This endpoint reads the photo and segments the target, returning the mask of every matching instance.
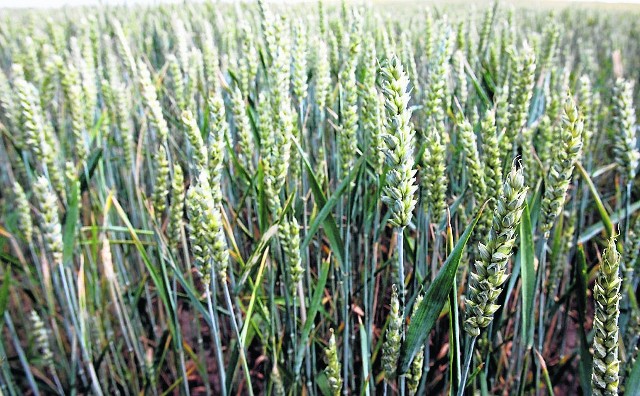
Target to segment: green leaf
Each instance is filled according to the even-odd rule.
[[[263,252],[261,263],[254,284],[246,314],[246,319],[243,326],[241,333],[240,340],[241,345],[246,345],[247,336],[248,330],[251,325],[251,320],[259,289],[262,281],[262,277],[268,256],[269,249],[268,248]]]
[[[369,342],[367,333],[362,323],[359,324],[360,344],[360,350],[362,358],[362,365],[363,375],[364,381],[362,385],[363,394],[367,396],[370,394],[369,387],[369,382],[374,379],[369,375],[372,375],[369,368]]]
[[[564,248],[566,241],[564,234],[567,230],[567,229],[564,223],[565,216],[558,216],[558,218],[552,234],[551,240],[550,263],[556,263],[560,260],[561,256],[564,252]],[[570,236],[571,240],[574,237]]]
[[[460,328],[458,298],[458,293],[456,277],[454,274],[453,282],[454,286],[449,293],[449,320],[450,332],[449,336],[451,341],[450,352],[450,378],[451,394],[455,394],[457,390],[456,388],[459,382],[461,375],[461,365],[462,359],[461,355]],[[450,222],[447,223],[447,254],[451,254],[454,247],[454,242],[452,230]]]
[[[554,396],[554,393],[553,388],[547,367],[546,363],[544,359],[540,353],[535,349],[534,348],[534,353],[536,357],[538,360],[539,364],[542,369],[542,372],[545,384],[547,388],[548,393],[550,396]]]
[[[602,221],[594,224],[584,230],[579,237],[578,242],[580,243],[584,243],[588,241],[601,232],[605,227]],[[618,211],[614,213],[610,216],[610,220],[616,225],[625,215],[626,208],[623,208]],[[629,211],[630,215],[634,213],[640,209],[640,201],[636,201],[630,206]]]
[[[531,101],[530,109],[527,122],[527,127],[531,127],[544,113],[545,109],[545,93],[543,88],[536,87]]]
[[[7,265],[7,269],[3,276],[2,286],[0,290],[0,323],[2,322],[4,317],[4,313],[8,305],[9,292],[11,283],[11,267]]]
[[[264,231],[268,225],[268,216],[269,212],[267,198],[264,189],[264,168],[261,162],[258,167],[258,219],[259,227],[260,231]]]
[[[331,213],[336,204],[339,202],[342,195],[347,189],[353,179],[354,179],[358,172],[357,171],[362,164],[365,157],[361,157],[355,165],[354,171],[350,173],[349,177],[344,179],[335,191],[333,195],[327,200],[325,204],[312,221],[300,249],[303,251],[307,249],[315,234],[318,230],[321,224],[324,223],[327,218]]]
[[[530,220],[532,228],[532,232],[536,233],[535,232],[536,225],[541,212],[542,194],[542,183],[541,181],[537,184],[535,196],[534,194],[528,202],[530,207]]]
[[[312,326],[315,320],[315,317],[319,310],[322,301],[322,297],[324,294],[324,290],[328,276],[330,264],[330,260],[326,260],[322,265],[320,275],[311,300],[307,318],[304,324],[298,345],[295,359],[294,370],[295,377],[299,378],[300,371],[305,353],[306,348],[305,348],[311,332]]]
[[[479,373],[480,381],[480,388],[481,396],[489,396],[489,392],[488,387],[486,375],[484,371],[480,371]]]
[[[606,210],[604,206],[597,190],[593,182],[587,172],[584,168],[580,163],[576,163],[576,167],[580,173],[587,184],[595,202],[598,211],[601,216],[607,238],[610,238],[613,233],[613,223]]]
[[[267,249],[269,244],[271,240],[277,233],[278,229],[278,225],[274,224],[263,234],[254,251],[246,262],[244,270],[242,275],[237,283],[235,288],[234,293],[238,293],[244,286],[252,271],[263,256],[263,252]]]
[[[584,326],[586,322],[588,273],[588,270],[583,246],[579,244],[577,250],[577,263],[578,267],[576,272],[578,317],[580,344],[579,378],[584,396],[590,396],[592,392],[591,386],[592,358],[589,348],[590,348],[587,338],[587,332]]]
[[[245,179],[246,181],[250,183],[252,179],[252,175],[249,174],[248,170],[244,167],[240,161],[236,152],[233,148],[233,143],[229,141],[228,136],[229,135],[225,135],[225,143],[227,150],[229,156],[233,163],[235,174],[239,173],[241,177]],[[228,173],[231,180],[237,175],[232,175],[228,166],[226,170]]]
[[[522,283],[522,288],[521,286],[523,311],[522,316],[522,339],[527,348],[531,348],[533,344],[534,325],[535,321],[533,309],[534,309],[535,286],[536,272],[534,262],[535,255],[530,213],[528,205],[525,203],[520,225],[520,260]]]
[[[134,244],[154,284],[157,289],[158,295],[168,313],[172,317],[167,322],[170,331],[172,335],[176,334],[175,323],[175,313],[171,308],[172,306],[166,285],[161,275],[158,271],[157,266],[152,263],[132,224],[131,223],[126,212],[122,207],[117,199],[114,195],[110,195],[107,201],[106,208],[110,207],[109,200],[114,207],[118,216],[128,229]]]
[[[329,240],[332,250],[336,255],[337,259],[341,267],[345,262],[345,253],[344,244],[340,236],[340,232],[333,216],[329,209],[322,215],[325,216],[322,220],[323,228]],[[293,141],[299,151],[305,166],[312,191],[318,207],[326,208],[327,204],[327,200],[324,195],[305,153],[295,139]],[[354,175],[359,172],[350,172]],[[302,246],[308,246],[308,241],[306,245]],[[362,159],[358,161],[361,163]]]
[[[329,385],[328,379],[325,371],[320,371],[314,379],[314,383],[318,388],[323,396],[332,396],[333,394]]]
[[[79,209],[78,205],[80,192],[78,188],[78,183],[72,182],[70,187],[71,187],[68,197],[68,202],[67,211],[65,217],[63,237],[63,263],[66,265],[71,265],[71,261],[73,258],[73,251],[76,241],[76,228],[78,221],[79,213]]]
[[[495,314],[494,318],[501,318],[501,321],[506,320],[507,312],[503,307],[508,306],[517,282],[520,278],[521,264],[520,252],[519,249],[515,256],[514,264],[511,275],[508,281],[504,302]],[[529,207],[531,229],[533,234],[535,234],[536,224],[541,208],[542,185],[540,181],[535,189],[536,193],[528,199],[527,203]],[[491,339],[495,339],[496,336],[501,326],[491,326]]]
[[[80,191],[87,191],[88,187],[89,180],[93,174],[102,156],[103,150],[102,148],[99,148],[93,152],[88,160],[86,168],[86,172],[81,172],[80,177]]]
[[[486,202],[480,209],[472,223],[468,225],[452,252],[447,258],[443,266],[438,273],[436,277],[427,290],[424,297],[413,318],[407,330],[405,342],[402,346],[401,354],[398,367],[398,373],[403,374],[407,372],[412,361],[422,345],[424,344],[438,317],[449,297],[449,292],[453,286],[456,273],[466,244],[486,205]]]
[[[486,92],[482,86],[479,82],[475,74],[469,64],[465,62],[464,68],[472,83],[479,97],[482,101],[484,105],[488,108],[491,106],[491,102]]]
[[[628,391],[636,390],[640,389],[640,359],[636,359],[630,374],[627,379],[625,383],[625,389],[630,390]]]

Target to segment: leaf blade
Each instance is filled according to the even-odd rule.
[[[528,204],[525,202],[520,225],[520,260],[522,284],[521,288],[523,309],[522,320],[522,340],[527,349],[533,347],[534,317],[535,279],[536,279],[534,243],[531,222],[531,218]]]
[[[402,346],[398,367],[398,373],[402,374],[406,373],[413,359],[420,348],[424,343],[438,318],[449,296],[449,292],[453,286],[453,282],[465,247],[475,226],[477,223],[486,205],[486,202],[481,208],[472,223],[468,225],[452,252],[448,257],[433,282],[428,288],[422,301],[415,314],[414,318],[407,329],[405,341]]]
[[[607,238],[610,238],[613,233],[613,223],[606,209],[603,204],[599,194],[592,180],[582,165],[577,161],[576,167],[585,181],[591,193],[595,203],[598,211],[601,216]]]
[[[328,276],[330,264],[330,260],[326,260],[322,265],[321,270],[316,287],[313,294],[308,313],[307,319],[304,324],[299,342],[298,343],[297,353],[295,358],[294,371],[296,377],[300,376],[299,375],[306,349],[305,346],[310,335],[312,326],[319,310]]]
[[[333,216],[330,212],[328,212],[322,222],[326,234],[332,249],[336,254],[338,262],[342,266],[345,261],[345,251],[344,244],[340,235],[340,232]],[[308,175],[311,189],[318,206],[324,208],[327,204],[327,200],[316,178],[312,168],[306,156],[306,154],[295,139],[293,141],[297,148],[300,154]],[[352,173],[357,174],[357,172],[353,172]]]

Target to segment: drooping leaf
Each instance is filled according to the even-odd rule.
[[[333,216],[328,210],[322,222],[324,230],[326,234],[332,249],[335,254],[338,261],[341,266],[345,263],[345,253],[344,244],[340,235],[340,232]],[[319,184],[305,153],[295,139],[293,141],[299,151],[307,172],[308,177],[313,195],[318,207],[324,208],[327,204],[327,200]],[[352,172],[353,174],[357,174],[357,172]]]
[[[580,163],[576,163],[576,167],[580,173],[586,183],[591,193],[602,221],[607,238],[610,238],[613,233],[613,223],[606,209],[603,204],[599,194],[593,182],[587,172],[584,168]]]
[[[341,197],[357,174],[359,169],[362,164],[365,157],[361,157],[354,166],[354,171],[349,173],[349,177],[344,179],[337,188],[332,196],[327,200],[325,204],[312,221],[301,246],[301,250],[305,250],[309,245],[315,234],[318,230],[321,224],[323,224],[327,218],[332,212],[333,209],[340,200]]]
[[[597,235],[602,232],[605,227],[604,221],[600,221],[585,229],[580,235],[578,239],[578,243],[584,243],[588,241]],[[614,213],[610,216],[610,220],[616,225],[625,215],[625,208],[624,208]],[[633,214],[640,209],[640,201],[637,201],[630,205],[629,210],[629,214]]]

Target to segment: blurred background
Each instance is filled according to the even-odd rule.
[[[95,5],[146,5],[162,3],[179,3],[184,0],[0,0],[0,7],[5,8],[38,8]],[[572,4],[589,5],[589,4],[622,5],[640,5],[640,0],[534,0],[530,1],[520,0],[500,1],[505,4],[512,4],[525,5],[530,7],[556,5],[560,6]],[[266,0],[270,3],[281,3],[286,2],[299,3],[308,2],[315,3],[315,0]],[[421,0],[399,0],[403,2],[424,2],[425,4],[442,3],[451,3],[450,1],[442,0],[433,0],[429,1]],[[470,1],[456,0],[457,3],[481,4],[488,3],[488,1]],[[374,0],[373,2],[379,3],[390,2],[397,2],[397,0]],[[247,0],[216,0],[215,2],[228,2],[245,1]],[[354,1],[357,3],[366,3],[362,1]],[[330,0],[324,3],[330,3]]]

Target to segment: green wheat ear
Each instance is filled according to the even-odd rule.
[[[193,116],[192,112],[188,110],[184,110],[181,115],[181,120],[185,129],[185,133],[192,150],[192,154],[195,164],[192,166],[197,170],[206,169],[208,161],[208,155],[202,136],[201,132],[196,121]]]
[[[485,201],[487,186],[486,187],[484,167],[480,159],[477,144],[476,135],[470,122],[461,115],[459,115],[457,122],[459,129],[459,137],[465,157],[465,162],[469,176],[469,180],[474,199],[477,206],[481,205]]]
[[[47,366],[52,367],[54,363],[53,360],[53,355],[50,347],[49,338],[49,332],[45,326],[45,324],[38,313],[34,310],[31,310],[30,315],[30,319],[33,330],[32,330],[35,337],[35,343],[41,355],[41,359]]]
[[[138,73],[140,90],[144,105],[148,112],[148,118],[150,124],[158,135],[159,141],[163,142],[167,140],[169,133],[168,125],[162,113],[162,108],[158,98],[155,86],[152,81],[150,72],[147,66],[144,62],[138,62]]]
[[[300,249],[300,244],[299,225],[294,215],[290,220],[284,219],[279,226],[279,238],[284,251],[289,273],[289,291],[295,300],[297,297],[296,290],[304,272],[302,264]]]
[[[508,277],[507,264],[512,252],[515,241],[515,234],[519,224],[527,191],[524,181],[523,171],[514,164],[503,185],[503,192],[494,210],[492,226],[486,244],[478,243],[479,259],[475,262],[469,285],[469,296],[466,301],[466,319],[463,327],[467,333],[474,337],[479,335],[482,328],[487,327],[492,320],[495,312],[500,306],[496,303],[502,290],[502,286]]]
[[[13,190],[15,197],[15,201],[14,205],[15,209],[18,214],[18,228],[25,241],[30,243],[33,235],[33,223],[30,211],[29,203],[25,193],[22,187],[18,182],[14,182],[13,186]]]
[[[398,58],[394,57],[379,71],[383,79],[382,91],[385,97],[386,119],[385,127],[387,132],[384,136],[385,144],[383,148],[386,155],[386,162],[390,169],[387,174],[387,183],[383,191],[382,201],[388,206],[392,214],[389,221],[393,226],[404,227],[411,223],[412,213],[417,201],[416,194],[418,188],[415,176],[417,171],[414,166],[415,162],[413,153],[414,137],[415,133],[410,123],[411,111],[408,107],[410,96],[408,90],[409,80]]]
[[[640,154],[637,149],[636,138],[636,121],[635,110],[633,106],[633,84],[621,78],[616,80],[614,87],[613,106],[615,135],[614,140],[614,150],[615,160],[622,172],[628,182],[634,180],[640,158]]]
[[[326,372],[332,394],[335,396],[339,396],[342,388],[342,380],[340,376],[341,367],[339,361],[337,348],[334,331],[330,329],[331,334],[328,346],[325,350],[325,354],[327,362]]]
[[[410,367],[409,372],[406,376],[407,382],[407,387],[410,395],[412,396],[417,394],[417,392],[423,372],[424,358],[424,347],[423,345],[415,356],[412,362]],[[424,296],[420,293],[416,298],[414,302],[411,316],[411,320],[414,320],[419,307],[422,301]]]
[[[637,274],[636,264],[640,255],[640,216],[637,216],[629,233],[629,238],[624,251],[623,261],[625,268],[624,280],[627,285],[632,282]]]
[[[233,116],[238,138],[239,152],[239,158],[242,164],[250,174],[253,173],[254,167],[253,163],[254,143],[254,138],[251,129],[250,119],[247,114],[247,109],[243,95],[240,89],[236,87],[231,98]]]
[[[391,380],[396,377],[397,363],[399,357],[401,342],[401,333],[403,321],[403,315],[400,309],[400,304],[396,285],[392,285],[392,292],[389,316],[389,324],[387,328],[385,340],[382,347],[382,364],[386,379]]]
[[[160,221],[167,206],[167,200],[169,193],[169,179],[170,169],[166,150],[163,145],[160,145],[156,154],[155,163],[156,175],[153,192],[153,204],[155,216]]]
[[[320,112],[324,113],[325,107],[329,93],[331,81],[331,74],[327,44],[321,38],[317,42],[317,61],[315,65],[315,101]]]
[[[619,382],[619,369],[620,363],[618,359],[619,339],[619,330],[618,326],[621,279],[619,275],[620,255],[617,250],[615,239],[613,236],[609,239],[607,247],[603,253],[603,260],[594,288],[595,313],[594,318],[593,361],[592,387],[594,395],[600,395],[613,396],[618,394]]]
[[[564,205],[565,198],[571,179],[574,167],[576,162],[580,156],[582,145],[582,136],[584,123],[571,96],[568,96],[565,103],[560,134],[545,184],[545,192],[541,203],[542,219],[540,227],[546,238],[548,237],[553,226]]]
[[[357,145],[358,141],[357,136],[359,122],[358,111],[358,101],[356,71],[361,44],[358,19],[357,18],[353,25],[350,37],[349,50],[349,56],[339,75],[340,88],[342,104],[341,124],[338,131],[338,138],[341,169],[341,177],[346,177],[351,170],[356,159]]]
[[[445,215],[447,207],[446,198],[446,194],[448,183],[448,179],[446,173],[446,148],[441,138],[444,125],[440,123],[429,128],[425,141],[426,145],[423,155],[423,168],[421,178],[422,188],[424,196],[423,201],[424,209],[431,214],[431,222],[436,223]]]
[[[52,189],[48,180],[43,176],[39,176],[33,186],[34,197],[38,204],[41,214],[41,221],[40,225],[46,246],[52,257],[54,265],[62,265],[63,248],[62,230],[58,212],[58,200],[55,193]]]
[[[181,237],[181,231],[183,227],[183,220],[185,200],[184,175],[181,167],[177,162],[174,167],[173,177],[171,185],[171,199],[169,211],[169,224],[167,233],[168,233],[170,247],[174,252],[177,248]]]

